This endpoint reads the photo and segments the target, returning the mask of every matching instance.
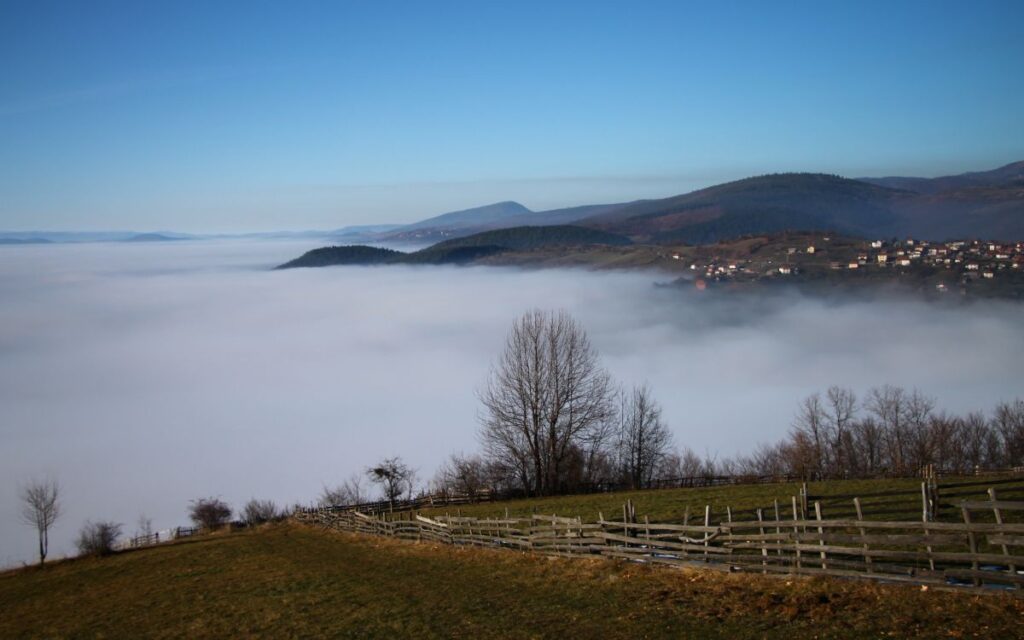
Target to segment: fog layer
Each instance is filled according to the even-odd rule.
[[[17,488],[28,479],[50,474],[62,482],[65,511],[52,532],[52,554],[70,553],[73,536],[87,518],[124,522],[129,533],[141,513],[152,518],[157,529],[186,523],[189,499],[215,494],[239,507],[252,496],[287,504],[313,501],[321,490],[384,456],[402,455],[427,479],[450,452],[474,450],[479,389],[514,317],[532,307],[566,309],[582,322],[612,375],[625,384],[649,381],[679,444],[727,457],[784,435],[800,398],[835,383],[862,391],[884,382],[922,389],[950,411],[989,410],[997,401],[1022,396],[1020,363],[1024,361],[1024,325],[1019,304],[988,303],[951,308],[910,300],[823,302],[774,291],[771,298],[710,295],[653,285],[668,278],[654,274],[435,267],[324,268],[272,271],[268,268],[312,247],[294,243],[184,242],[170,244],[4,247],[0,253],[0,565],[33,560],[35,532],[18,522]]]

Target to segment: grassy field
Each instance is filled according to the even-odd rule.
[[[692,524],[696,518],[703,519],[705,505],[711,505],[713,522],[725,520],[727,506],[735,512],[762,508],[766,519],[774,518],[773,501],[778,499],[782,517],[791,518],[791,498],[799,494],[800,486],[796,483],[721,486],[704,488],[657,490],[549,497],[426,509],[422,513],[438,515],[461,513],[466,516],[493,517],[504,515],[506,508],[510,515],[551,514],[567,517],[581,517],[585,520],[595,520],[599,512],[612,519],[621,519],[623,504],[627,499],[633,501],[638,517],[648,516],[652,522],[681,522],[688,508]],[[875,492],[902,489],[914,491],[920,487],[920,481],[915,479],[883,479],[879,480],[854,480],[808,483],[810,495],[825,496],[843,494],[867,495]],[[887,497],[864,500],[864,514],[867,519],[920,519],[921,500],[916,495]],[[877,510],[899,504],[907,507],[906,517],[895,517],[891,513],[873,517],[872,508]],[[852,500],[833,508],[852,509]],[[977,487],[978,498],[983,498],[985,487]],[[829,506],[822,513],[827,519],[830,515]],[[741,519],[751,519],[751,514],[744,514]]]
[[[969,637],[1020,638],[1024,601],[1006,596],[949,593],[860,582],[802,578],[778,578],[637,565],[604,560],[548,558],[507,551],[456,548],[349,535],[287,523],[239,533],[215,535],[99,559],[80,559],[0,574],[0,638],[355,637],[421,637],[751,638]]]

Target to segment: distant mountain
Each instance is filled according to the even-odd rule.
[[[831,230],[856,236],[892,227],[897,220],[890,209],[892,202],[908,197],[908,193],[831,175],[795,173],[759,176],[719,185],[680,196],[630,203],[581,220],[578,224],[605,230],[653,243],[682,242],[694,244],[714,242],[743,235],[791,230]]]
[[[156,233],[144,233],[140,234],[137,234],[122,240],[124,242],[138,242],[142,243],[149,242],[164,242],[184,240],[189,238],[181,236]]]
[[[20,245],[43,244],[52,244],[54,241],[44,238],[0,238],[0,245]]]
[[[409,232],[424,229],[440,229],[455,230],[473,227],[481,227],[524,214],[533,213],[530,209],[516,202],[508,201],[443,214],[401,227],[401,232]]]
[[[526,251],[550,247],[578,248],[599,245],[622,246],[632,244],[628,238],[598,230],[572,226],[547,226],[543,227],[520,227],[488,231],[466,237],[447,240],[418,251],[407,253],[385,249],[357,245],[351,246],[327,247],[313,250],[276,268],[315,267],[338,265],[409,264],[463,264],[507,251]]]
[[[1024,180],[1024,161],[1018,161],[990,171],[969,172],[956,175],[933,178],[903,177],[859,178],[861,181],[881,186],[911,191],[921,194],[932,195],[944,192],[980,187],[1005,186],[1016,183],[1019,187]]]

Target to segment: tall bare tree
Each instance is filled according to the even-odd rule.
[[[852,439],[851,428],[856,415],[856,396],[852,390],[834,386],[830,386],[826,393],[826,405],[825,412],[827,416],[826,432],[829,452],[828,457],[829,468],[828,473],[834,477],[841,477],[847,475],[850,471],[851,464],[849,448]]]
[[[26,524],[35,527],[38,535],[38,545],[40,564],[44,564],[48,551],[48,532],[61,512],[61,506],[59,501],[60,489],[59,483],[55,479],[50,478],[31,481],[22,488],[20,494],[22,504],[21,515],[22,521]]]
[[[1018,399],[1013,402],[1001,402],[996,408],[993,424],[1002,442],[1003,458],[1000,462],[1006,466],[1011,467],[1024,465],[1024,401]]]
[[[792,426],[791,437],[795,447],[799,449],[800,453],[799,457],[802,469],[801,473],[815,479],[822,477],[823,472],[827,467],[827,442],[826,425],[828,417],[819,393],[814,393],[803,400],[800,404]]]
[[[569,459],[580,458],[579,451],[592,449],[606,431],[607,422],[613,413],[613,391],[609,376],[599,363],[597,354],[581,326],[566,313],[534,310],[516,320],[508,334],[505,347],[480,394],[485,410],[480,437],[486,453],[497,463],[516,469],[525,489],[536,494],[549,494],[559,491],[567,478]]]
[[[391,457],[383,460],[377,464],[367,469],[367,474],[372,482],[380,485],[385,498],[392,504],[405,493],[411,494],[416,475],[416,471],[408,465],[399,457]]]
[[[645,384],[633,388],[631,392],[620,391],[618,441],[617,452],[619,457],[621,472],[632,488],[637,489],[649,485],[653,477],[654,472],[670,449],[672,441],[671,433],[661,418],[661,408],[653,398],[649,386]]]

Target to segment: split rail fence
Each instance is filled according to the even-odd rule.
[[[680,522],[660,523],[638,518],[630,501],[612,518],[599,513],[597,520],[534,514],[526,517],[479,518],[447,515],[427,517],[414,512],[367,514],[354,509],[314,508],[296,511],[297,520],[344,531],[447,544],[516,549],[529,552],[567,556],[601,556],[668,565],[701,566],[742,572],[820,575],[899,582],[958,589],[1005,589],[1019,596],[1024,592],[1024,501],[1002,499],[993,486],[983,496],[956,503],[956,521],[952,521],[952,506],[944,505],[949,521],[928,520],[926,511],[920,519],[895,521],[868,519],[861,497],[850,497],[848,509],[837,502],[847,497],[829,496],[829,503],[803,493],[782,504],[776,501],[771,507],[753,510],[752,516],[726,509],[725,519],[713,519],[710,505],[693,521],[687,511]],[[922,502],[928,502],[928,488],[922,483]],[[838,514],[826,517],[826,504]]]

